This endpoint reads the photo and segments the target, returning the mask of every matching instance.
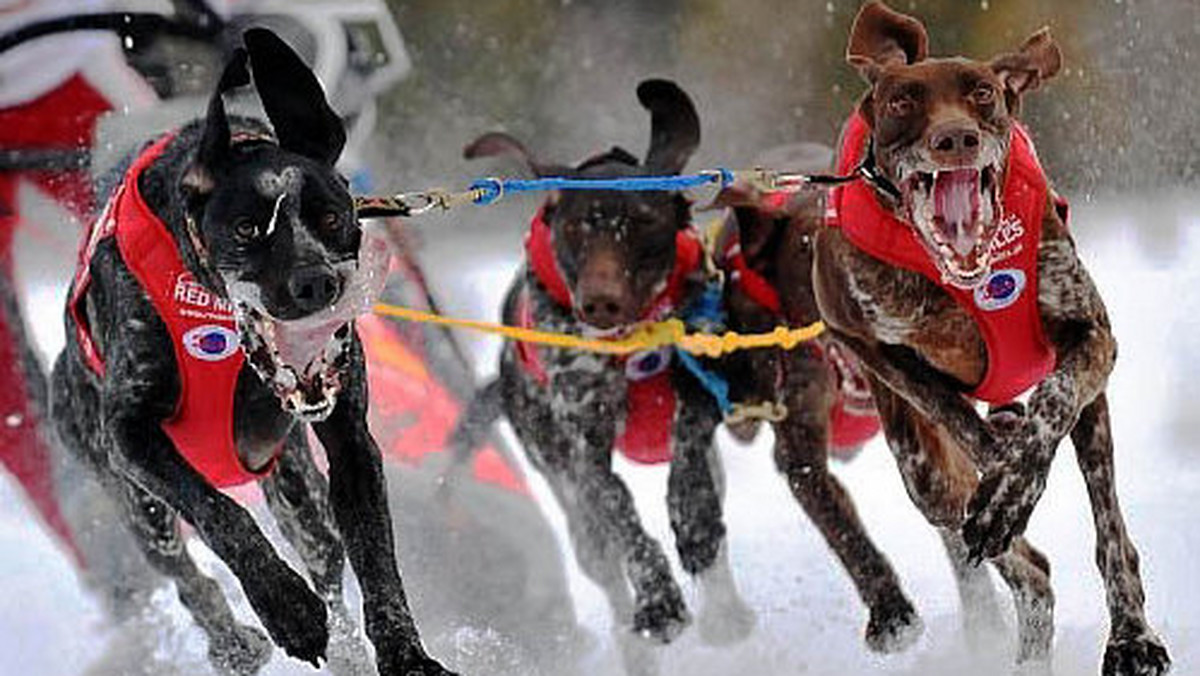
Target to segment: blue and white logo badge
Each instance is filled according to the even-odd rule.
[[[219,325],[202,325],[186,332],[182,338],[183,345],[188,354],[200,360],[213,362],[223,360],[234,354],[239,348],[239,336],[235,331]]]
[[[992,272],[980,286],[975,289],[974,298],[977,306],[986,311],[994,311],[1006,308],[1014,304],[1019,298],[1026,284],[1026,278],[1023,271],[1016,269],[1005,269]]]
[[[665,371],[670,364],[671,356],[671,348],[665,347],[654,350],[636,353],[630,356],[626,363],[626,378],[631,381],[638,381],[653,377]]]

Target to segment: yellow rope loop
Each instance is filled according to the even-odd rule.
[[[750,404],[738,403],[733,405],[729,414],[723,419],[726,424],[733,425],[750,420],[760,420],[773,423],[781,422],[787,418],[788,412],[787,406],[780,402],[761,402],[757,404]]]
[[[795,348],[799,343],[814,339],[826,329],[822,322],[799,328],[777,327],[773,332],[758,334],[739,334],[731,331],[720,335],[687,332],[685,324],[678,318],[647,324],[624,338],[611,340],[590,338],[473,320],[450,318],[419,310],[381,303],[374,306],[376,314],[422,323],[428,323],[457,328],[469,329],[502,336],[506,339],[568,349],[574,349],[621,356],[673,345],[691,353],[713,358],[742,349],[778,347],[788,350]]]

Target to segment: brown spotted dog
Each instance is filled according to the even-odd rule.
[[[1019,625],[1018,661],[1048,658],[1053,632],[1053,602],[1048,562],[1022,537],[1060,441],[1071,435],[1095,516],[1097,562],[1106,586],[1112,628],[1103,663],[1104,675],[1163,674],[1171,665],[1166,650],[1146,620],[1138,557],[1119,510],[1114,479],[1113,447],[1105,389],[1117,352],[1104,304],[1077,255],[1065,222],[1066,208],[1049,188],[1028,134],[1015,118],[1023,95],[1057,73],[1062,55],[1047,29],[1037,32],[1016,51],[984,62],[961,58],[927,58],[927,33],[919,21],[873,2],[863,6],[851,30],[848,58],[870,85],[843,133],[838,171],[866,167],[868,179],[841,186],[830,196],[829,223],[816,240],[814,279],[819,307],[833,335],[855,352],[870,372],[886,435],[914,503],[945,535],[966,605],[983,572],[971,564],[988,558],[1013,590]],[[992,416],[981,418],[974,402],[992,403]],[[1033,390],[1024,405],[1011,403],[1025,390]]]
[[[774,421],[776,467],[785,477],[794,496],[846,569],[871,615],[866,630],[866,643],[874,651],[889,652],[906,648],[921,634],[922,624],[885,556],[875,547],[859,519],[849,495],[827,466],[830,454],[846,457],[880,430],[868,387],[849,352],[824,337],[790,351],[779,349],[743,351],[731,354],[723,360],[734,401],[781,404],[780,419]],[[742,333],[766,333],[778,326],[803,327],[820,320],[812,285],[813,242],[822,223],[823,201],[816,190],[763,193],[748,185],[736,184],[721,193],[716,204],[729,207],[719,230],[715,258],[726,277],[725,300],[729,328]],[[821,145],[800,144],[771,151],[778,158],[760,158],[761,166],[784,166],[798,171],[828,171],[833,151]]]
[[[669,462],[668,511],[682,568],[699,579],[702,602],[698,623],[701,637],[714,644],[741,640],[753,627],[753,614],[736,594],[724,543],[721,474],[712,439],[722,414],[713,398],[670,350],[654,350],[625,357],[509,342],[501,354],[499,378],[479,392],[455,437],[456,467],[464,467],[482,429],[503,414],[512,425],[530,461],[545,478],[565,516],[576,556],[584,573],[604,590],[615,617],[617,636],[627,673],[653,673],[656,657],[641,643],[628,640],[633,633],[663,644],[675,639],[692,619],[660,544],[644,530],[630,492],[612,466],[615,450],[641,465]],[[677,316],[705,289],[703,250],[691,221],[689,203],[681,193],[563,190],[547,199],[527,232],[525,265],[509,290],[502,313],[506,324],[566,334],[619,337],[645,323]],[[617,147],[571,168],[537,161],[517,140],[500,133],[485,134],[464,150],[468,158],[506,155],[520,160],[538,176],[588,179],[678,174],[700,142],[700,122],[690,97],[672,81],[646,80],[637,87],[638,100],[651,113],[651,139],[644,161]]]

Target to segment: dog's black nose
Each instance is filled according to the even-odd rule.
[[[980,131],[972,125],[953,123],[946,123],[930,130],[928,142],[930,149],[938,160],[953,162],[971,162],[979,155],[981,142]]]
[[[623,324],[626,320],[626,314],[625,309],[617,297],[613,295],[597,294],[584,297],[579,304],[579,313],[582,319],[592,326],[603,329],[611,328]]]
[[[295,304],[300,310],[307,312],[314,312],[326,307],[336,300],[340,293],[341,289],[340,279],[334,270],[324,265],[310,265],[293,270],[288,282],[288,288]]]

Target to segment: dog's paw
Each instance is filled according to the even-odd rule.
[[[329,605],[330,617],[330,638],[328,646],[326,670],[334,676],[372,676],[375,672],[364,638],[357,629],[346,608],[339,601]]]
[[[208,653],[210,661],[219,674],[232,676],[253,676],[269,661],[274,648],[267,636],[255,628],[238,624],[232,630],[210,638]]]
[[[897,593],[876,604],[870,609],[870,617],[865,634],[866,645],[873,652],[885,654],[902,652],[913,645],[924,631],[923,622],[913,606],[903,594]]]
[[[446,668],[419,649],[416,651],[389,659],[383,655],[379,655],[378,664],[379,676],[459,676]]]
[[[1103,676],[1160,676],[1170,671],[1171,661],[1167,651],[1161,640],[1152,634],[1148,633],[1134,637],[1118,639],[1114,637],[1110,640],[1104,655],[1102,670]]]
[[[745,640],[753,631],[757,622],[757,615],[740,597],[733,597],[718,604],[714,602],[707,603],[698,615],[697,628],[702,642],[706,645],[716,647],[729,646]]]
[[[273,641],[291,657],[310,663],[319,668],[319,660],[325,658],[329,637],[326,605],[309,587],[301,577],[283,563],[278,561],[281,571],[258,580],[255,584],[243,585],[251,603]]]
[[[1044,475],[1039,471],[1007,464],[1000,464],[985,473],[968,505],[968,515],[961,532],[968,548],[968,559],[977,565],[985,559],[997,556],[1006,551],[1015,537],[1022,534],[1045,485]]]
[[[640,636],[665,644],[674,640],[691,623],[691,618],[679,591],[672,582],[671,588],[655,594],[653,598],[644,601],[640,599],[633,620],[633,631]]]

